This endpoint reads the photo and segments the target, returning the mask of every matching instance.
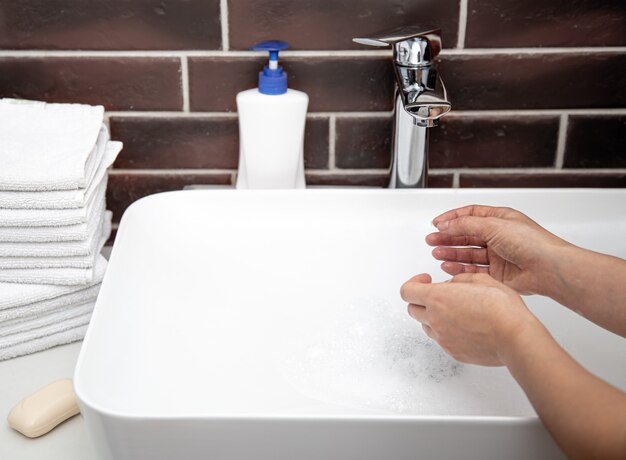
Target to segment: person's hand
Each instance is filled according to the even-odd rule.
[[[511,354],[517,338],[526,340],[536,332],[540,332],[544,328],[538,320],[528,309],[518,293],[485,274],[461,274],[454,277],[450,282],[433,283],[429,274],[419,274],[403,284],[401,288],[401,297],[409,303],[408,311],[411,316],[421,323],[426,334],[437,342],[447,353],[460,362],[490,366],[498,366],[506,364],[506,357]]]
[[[571,245],[546,230],[525,215],[513,209],[487,206],[472,205],[445,212],[434,219],[433,224],[440,231],[427,235],[426,240],[427,244],[434,246],[433,255],[436,259],[443,261],[441,268],[447,273],[454,276],[462,273],[486,273],[522,294],[545,294],[550,278],[554,276],[554,261],[556,257],[554,251]]]

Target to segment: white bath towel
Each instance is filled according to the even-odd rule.
[[[88,236],[85,240],[77,241],[55,242],[0,242],[0,257],[57,257],[76,256],[93,254],[93,248],[95,248],[97,235],[101,227],[103,214],[91,216],[91,220],[87,222],[89,229]],[[96,198],[103,203],[105,199],[104,194],[105,190],[104,187]]]
[[[81,326],[48,335],[9,347],[0,350],[0,361],[9,359],[34,353],[58,346],[76,342],[84,339],[88,327],[88,323]]]
[[[0,190],[66,190],[86,188],[97,166],[96,160],[92,154],[103,121],[104,107],[78,104],[58,104],[10,99],[1,99],[0,104],[0,148],[3,163],[0,172]]]
[[[35,339],[78,327],[89,323],[94,304],[93,302],[88,303],[88,311],[76,317],[72,318],[66,320],[21,332],[5,337],[0,338],[0,350],[9,347]]]
[[[7,269],[38,269],[61,268],[79,268],[88,269],[94,266],[96,254],[101,252],[111,233],[111,227],[112,213],[106,210],[103,215],[102,230],[99,241],[94,238],[93,241],[97,243],[91,254],[80,256],[34,257],[0,257],[0,270]]]
[[[0,310],[0,324],[5,321],[27,318],[39,315],[46,314],[90,301],[95,300],[98,294],[101,284],[99,283],[68,294],[59,296],[52,299],[36,302],[26,305]]]
[[[0,208],[0,226],[12,227],[23,226],[59,226],[77,224],[87,221],[88,212],[88,205],[80,208],[60,209],[4,209]],[[102,179],[100,183],[94,183],[86,190],[86,198],[88,202],[92,199],[104,194],[106,189],[106,174]],[[109,158],[115,158],[121,149],[121,143],[113,141],[107,142],[107,151],[110,155]]]
[[[103,218],[102,227],[98,232],[95,239],[96,245],[91,250],[91,256],[93,260],[89,268],[60,267],[54,268],[24,268],[4,269],[0,270],[0,282],[35,284],[74,285],[85,285],[91,283],[94,277],[94,267],[97,257],[101,257],[99,253],[110,235],[111,227],[110,220]]]
[[[63,226],[44,227],[4,227],[0,226],[0,242],[29,243],[64,242],[67,241],[80,241],[88,239],[93,232],[99,216],[105,212],[105,199],[93,199],[88,203],[87,216],[87,221],[83,223]]]
[[[57,346],[78,341],[83,339],[86,333],[91,316],[91,313],[74,319],[70,321],[48,326],[30,331],[29,337],[23,337],[23,340],[5,348],[0,348],[0,361],[30,354]]]
[[[87,286],[44,285],[13,283],[0,283],[0,310],[26,306],[37,302],[52,301],[61,297],[67,295],[83,290]],[[93,281],[88,285],[95,285],[100,283],[103,279],[107,264],[106,258],[98,256],[94,270]]]
[[[113,142],[109,144],[109,134],[106,126],[102,125],[95,148],[94,158],[97,162],[97,167],[94,171],[94,175],[89,180],[87,188],[71,190],[35,191],[0,191],[0,208],[19,209],[63,209],[84,207],[94,189],[101,181],[104,175],[115,159],[121,148],[121,143]]]
[[[91,313],[95,302],[87,302],[85,303],[77,304],[55,310],[46,314],[33,316],[24,318],[18,318],[0,323],[0,349],[9,346],[14,345],[17,337],[36,329],[55,324],[72,320],[80,316]]]

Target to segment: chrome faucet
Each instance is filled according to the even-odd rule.
[[[394,66],[396,78],[396,89],[394,97],[394,128],[390,188],[418,188],[427,186],[428,162],[428,128],[436,126],[440,118],[450,111],[451,105],[447,98],[445,87],[437,71],[435,60],[441,49],[440,29],[426,27],[410,26],[375,34],[368,38],[353,38],[356,43],[373,46],[392,46]]]

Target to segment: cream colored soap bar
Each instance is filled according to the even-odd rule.
[[[71,379],[62,379],[44,387],[24,399],[13,408],[7,418],[9,426],[30,438],[38,437],[45,434],[64,421],[80,412],[73,389]]]

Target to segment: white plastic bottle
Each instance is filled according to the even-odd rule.
[[[287,44],[279,41],[266,41],[255,46],[253,50],[269,51],[270,57],[269,63],[259,74],[259,87],[238,93],[236,98],[239,120],[240,148],[239,169],[236,186],[239,189],[272,189],[305,188],[303,153],[304,132],[308,102],[307,93],[287,88],[287,75],[278,64],[278,52],[287,48]]]

